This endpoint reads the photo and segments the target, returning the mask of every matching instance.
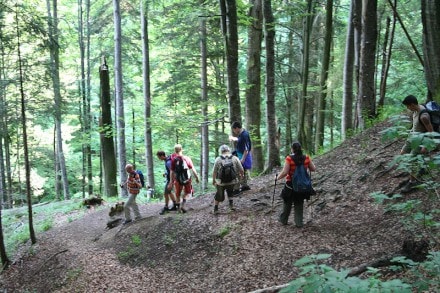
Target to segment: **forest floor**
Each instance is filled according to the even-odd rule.
[[[242,193],[235,201],[236,211],[227,213],[227,201],[220,205],[220,214],[213,215],[213,193],[191,198],[187,204],[189,211],[185,214],[169,213],[162,216],[158,214],[164,204],[141,204],[143,218],[130,224],[107,228],[109,206],[90,210],[85,216],[70,223],[66,221],[49,231],[37,235],[37,243],[31,247],[28,243],[16,257],[12,266],[0,275],[0,289],[4,292],[248,292],[284,284],[299,276],[299,269],[293,264],[302,257],[313,254],[332,254],[324,263],[336,269],[351,269],[391,255],[400,254],[404,240],[410,236],[397,215],[388,213],[368,195],[373,192],[393,193],[406,178],[404,173],[389,166],[401,148],[402,141],[382,141],[379,132],[390,125],[382,123],[350,139],[330,152],[313,159],[318,171],[312,176],[318,194],[305,204],[305,227],[297,228],[292,224],[293,214],[289,220],[289,225],[283,226],[277,221],[282,205],[279,195],[284,182],[275,183],[275,175],[279,169],[268,175],[253,178],[250,183],[251,190]],[[407,198],[427,199],[423,191],[416,191],[404,196]]]

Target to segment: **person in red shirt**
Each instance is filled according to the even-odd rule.
[[[127,181],[121,185],[121,188],[125,186],[128,190],[129,196],[127,201],[124,206],[124,210],[125,218],[124,224],[132,222],[131,213],[130,209],[134,212],[135,220],[141,219],[139,208],[136,202],[136,198],[139,193],[142,186],[139,175],[134,169],[134,166],[131,164],[127,164],[125,168],[128,175]]]
[[[295,194],[292,189],[288,189],[289,183],[292,187],[292,175],[294,172],[297,164],[304,164],[304,167],[310,171],[316,171],[316,168],[311,159],[308,155],[304,155],[302,149],[300,142],[294,142],[291,147],[292,154],[286,157],[285,162],[283,169],[276,179],[277,180],[281,179],[286,177],[286,184],[283,190],[283,193],[289,193],[290,196],[283,196],[283,210],[280,215],[279,220],[283,225],[287,225],[289,216],[291,212],[292,202],[294,206],[294,218],[296,227],[303,227],[303,212],[304,200],[306,197],[302,194]]]
[[[199,183],[199,180],[197,172],[190,157],[183,155],[183,149],[180,144],[176,144],[174,148],[175,152],[171,156],[170,178],[170,182],[167,189],[171,189],[174,183],[176,202],[176,207],[179,212],[184,213],[186,212],[185,206],[187,198],[191,195],[193,190],[192,184],[191,172],[194,177],[197,183]],[[183,183],[178,181],[178,175],[176,171],[176,163],[179,156],[186,166],[188,174],[187,175],[187,182]],[[183,189],[184,193],[182,201],[180,204],[181,193]]]

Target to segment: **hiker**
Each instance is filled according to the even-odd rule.
[[[212,182],[216,189],[216,193],[214,199],[214,214],[218,214],[218,207],[219,203],[224,201],[225,197],[225,190],[228,196],[229,204],[229,210],[231,211],[235,210],[233,205],[234,187],[239,181],[244,175],[244,170],[240,161],[237,157],[231,154],[229,146],[225,145],[221,145],[219,149],[220,156],[216,158],[213,169],[212,176]]]
[[[292,154],[286,157],[284,166],[280,174],[277,176],[276,181],[286,177],[286,183],[281,194],[283,201],[283,210],[280,215],[279,220],[283,225],[287,225],[289,216],[291,212],[292,202],[294,206],[294,216],[295,226],[299,228],[303,226],[303,214],[304,200],[309,198],[310,194],[308,195],[299,193],[295,193],[291,187],[292,185],[292,176],[297,165],[303,164],[306,170],[313,171],[317,169],[308,155],[304,155],[302,149],[300,142],[294,142],[291,147]]]
[[[140,216],[139,208],[136,202],[136,198],[139,193],[142,186],[139,175],[135,170],[132,164],[127,164],[125,167],[128,177],[126,182],[121,184],[121,188],[125,186],[128,190],[129,196],[127,201],[124,207],[125,221],[122,223],[125,224],[132,222],[131,214],[130,209],[134,212],[135,220],[141,219],[141,214]]]
[[[176,201],[172,189],[173,188],[169,189],[168,186],[170,182],[170,174],[171,160],[171,156],[167,156],[165,152],[163,150],[159,150],[156,154],[159,160],[160,160],[164,161],[165,167],[165,173],[162,175],[165,177],[166,181],[164,189],[164,193],[165,205],[163,209],[161,210],[160,215],[162,215],[166,213],[167,212],[176,210]],[[173,204],[172,209],[171,207],[170,209],[168,205],[170,200],[172,200]]]
[[[195,169],[192,161],[190,157],[183,155],[183,149],[180,144],[176,144],[174,148],[175,152],[171,156],[170,178],[170,182],[167,187],[172,190],[173,183],[175,188],[176,202],[176,207],[179,212],[184,213],[186,212],[185,206],[187,198],[191,195],[193,190],[192,183],[191,172],[195,178],[196,182],[199,183],[198,175]],[[180,201],[182,189],[184,193],[183,198],[181,203]]]
[[[245,130],[242,126],[240,122],[236,121],[231,124],[232,131],[234,135],[229,137],[230,141],[236,142],[236,148],[235,153],[240,160],[244,170],[244,175],[240,183],[236,185],[236,190],[239,190],[239,192],[250,190],[248,183],[249,179],[249,173],[252,166],[252,157],[251,153],[252,147],[249,132]]]
[[[433,127],[430,120],[430,114],[423,110],[427,109],[423,105],[419,105],[418,101],[416,97],[412,95],[408,95],[401,103],[406,106],[406,108],[412,112],[412,127],[411,132],[400,152],[401,155],[406,154],[410,154],[414,156],[421,154],[425,154],[429,151],[422,145],[420,145],[412,150],[411,145],[411,137],[420,133],[433,132]],[[401,189],[401,193],[407,193],[414,189],[419,184],[414,174],[410,174],[408,181]],[[422,175],[425,171],[423,168],[419,170],[418,175]]]

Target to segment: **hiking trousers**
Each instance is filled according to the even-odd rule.
[[[298,227],[302,227],[303,225],[303,214],[304,200],[301,200],[293,201],[293,199],[284,200],[283,198],[283,209],[280,215],[279,219],[282,224],[287,225],[289,216],[290,216],[291,211],[292,207],[292,203],[294,206],[294,218],[295,226]]]
[[[139,210],[139,208],[136,202],[136,198],[137,194],[133,194],[129,193],[129,196],[127,201],[125,204],[124,209],[125,219],[126,221],[130,221],[132,219],[131,216],[131,211],[129,210],[133,210],[133,214],[134,212],[135,219],[140,219],[141,217]]]

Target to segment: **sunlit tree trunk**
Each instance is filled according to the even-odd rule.
[[[123,96],[122,66],[122,61],[121,56],[122,52],[121,48],[122,44],[120,4],[119,0],[113,0],[114,16],[114,41],[115,47],[114,51],[115,77],[115,94],[116,116],[117,139],[119,171],[119,177],[121,182],[125,182],[127,178],[125,170],[126,158],[125,129],[124,105]],[[126,188],[120,190],[123,197],[128,196]]]
[[[332,25],[333,21],[333,0],[327,0],[326,7],[326,22],[325,29],[326,29],[321,71],[320,82],[320,90],[318,100],[317,111],[316,120],[317,118],[316,127],[315,148],[315,152],[318,152],[321,147],[322,149],[324,142],[324,128],[327,98],[327,90],[328,74],[330,63],[331,44],[332,44],[333,29]]]
[[[241,106],[239,92],[239,81],[238,58],[238,42],[237,19],[237,11],[236,0],[220,0],[220,5],[222,18],[221,25],[225,40],[225,44],[227,69],[227,90],[229,109],[229,116],[230,122],[237,121],[242,121]]]
[[[358,107],[358,112],[359,128],[364,129],[367,119],[375,118],[376,112],[375,81],[376,57],[375,57],[377,37],[377,0],[363,0],[362,11],[362,32],[360,58],[359,85],[359,89],[358,98],[359,102]]]
[[[144,104],[145,126],[145,153],[147,173],[148,183],[151,188],[155,188],[154,171],[153,148],[152,136],[151,113],[151,104],[152,100],[151,93],[150,70],[150,58],[148,24],[148,0],[144,0],[146,1],[141,1],[141,22],[142,40],[143,62],[143,84]]]
[[[248,46],[247,53],[248,57],[247,66],[247,71],[246,104],[246,113],[247,129],[250,133],[252,140],[253,170],[258,171],[263,171],[264,167],[264,160],[260,129],[261,121],[261,51],[263,34],[262,31],[263,27],[262,0],[252,0],[250,4],[249,16],[251,17],[251,23],[248,28]]]
[[[202,190],[206,190],[209,176],[209,129],[208,125],[209,121],[208,114],[208,99],[207,58],[207,46],[206,41],[207,35],[206,18],[202,16],[200,26],[200,40],[201,62],[201,111],[203,118],[203,123],[201,126],[201,160]],[[200,0],[201,4],[203,4],[205,0]]]
[[[57,0],[51,0],[54,2],[47,0],[48,24],[49,38],[50,40],[49,45],[50,53],[51,75],[53,85],[55,114],[57,157],[59,161],[61,174],[63,185],[63,195],[65,200],[70,199],[68,178],[67,177],[67,172],[63,148],[62,129],[61,130],[62,122],[62,114],[61,116],[62,100],[60,87],[59,64],[59,53],[58,30],[57,5]]]
[[[17,50],[18,59],[19,79],[20,100],[20,104],[22,131],[23,146],[25,169],[26,189],[26,193],[28,212],[28,218],[29,234],[32,244],[35,244],[37,240],[33,224],[32,194],[32,188],[30,174],[31,169],[30,166],[28,143],[27,129],[26,122],[26,105],[24,89],[23,65],[22,64],[23,61],[21,55],[21,46],[20,33],[18,21],[18,11],[17,9],[15,18],[16,24]]]
[[[383,107],[385,103],[386,92],[387,86],[387,82],[388,74],[391,63],[391,58],[394,39],[394,35],[396,23],[396,15],[394,14],[392,22],[391,22],[390,18],[387,18],[387,29],[384,38],[383,52],[382,67],[381,73],[380,92],[380,96],[378,106]],[[398,5],[397,4],[397,0],[394,0],[394,6]]]
[[[428,97],[440,102],[440,1],[436,0],[421,0],[422,19],[423,27],[423,36],[424,64],[424,68],[428,91]]]
[[[272,5],[271,0],[263,0],[263,8],[264,30],[266,53],[266,61],[265,65],[266,71],[266,79],[265,83],[266,87],[266,110],[268,146],[268,159],[266,169],[267,172],[271,172],[273,168],[281,165],[280,158],[280,143],[279,132],[277,124],[276,116],[275,97],[276,93],[275,84],[275,25],[272,10]]]
[[[115,197],[118,195],[117,172],[117,167],[114,144],[113,126],[111,112],[111,100],[109,76],[109,70],[104,57],[103,58],[100,68],[100,104],[101,108],[100,129],[101,157],[106,159],[102,159],[102,165],[104,181],[104,195],[110,197]]]
[[[307,14],[305,17],[303,33],[303,44],[302,71],[302,79],[301,96],[299,100],[298,110],[298,123],[297,136],[300,143],[305,144],[307,139],[306,134],[305,124],[306,118],[307,108],[308,90],[309,69],[310,37],[312,29],[312,22],[313,0],[307,0]]]

